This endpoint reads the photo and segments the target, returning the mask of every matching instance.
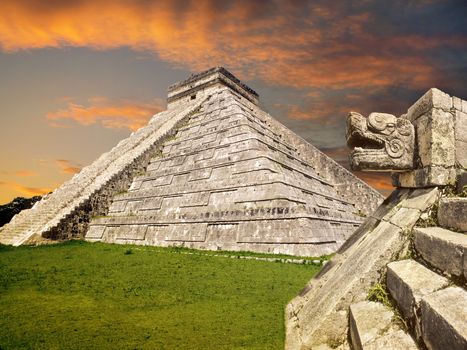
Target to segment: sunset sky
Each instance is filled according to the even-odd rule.
[[[30,196],[50,191],[147,122],[152,115],[166,108],[166,90],[169,85],[199,71],[218,65],[224,66],[259,93],[263,108],[290,128],[343,164],[347,158],[344,133],[346,115],[351,109],[365,114],[374,111],[401,114],[427,90],[433,86],[462,98],[467,98],[467,1],[420,0],[358,1],[221,1],[209,0],[180,1],[18,0],[1,0],[0,8],[0,204],[8,202],[16,196]],[[387,194],[391,188],[388,177],[375,174],[361,174],[369,183]]]

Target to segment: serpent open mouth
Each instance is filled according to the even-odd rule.
[[[385,143],[383,139],[377,135],[372,132],[368,132],[367,119],[360,114],[353,112],[351,112],[348,118],[347,131],[346,140],[347,138],[347,144],[350,148],[354,148],[352,153],[379,152],[384,151]]]
[[[352,112],[348,115],[346,137],[348,146],[353,149],[350,155],[350,165],[353,170],[383,171],[392,170],[396,171],[408,168],[412,164],[413,152],[413,127],[409,121],[398,118],[392,115],[381,113],[372,113],[367,119],[358,113]]]

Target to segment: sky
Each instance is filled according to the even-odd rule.
[[[259,93],[262,107],[285,125],[348,168],[348,150],[345,144],[345,123],[348,112],[352,110],[366,115],[374,111],[401,115],[429,88],[436,87],[448,93],[465,99],[467,95],[467,1],[432,0],[352,1],[270,1],[254,0],[225,1],[205,0],[182,1],[18,0],[1,0],[0,9],[0,205],[18,196],[29,197],[51,191],[144,124],[156,113],[166,109],[166,87],[196,72],[222,65]],[[392,190],[388,174],[358,173],[360,177],[386,195]]]

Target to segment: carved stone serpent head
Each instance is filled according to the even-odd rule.
[[[414,150],[414,142],[415,138],[413,125],[409,120],[402,118],[398,118],[391,114],[379,113],[371,113],[367,119],[360,114],[355,112],[350,112],[347,121],[347,143],[349,147],[354,148],[350,156],[350,162],[352,170],[371,171],[405,171],[413,168]]]

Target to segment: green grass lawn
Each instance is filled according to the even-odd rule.
[[[95,244],[77,241],[61,244],[36,247],[0,247],[0,349],[282,349],[284,341],[284,307],[319,269],[317,265],[299,265],[220,257],[211,255],[185,254],[187,250],[182,249]]]

